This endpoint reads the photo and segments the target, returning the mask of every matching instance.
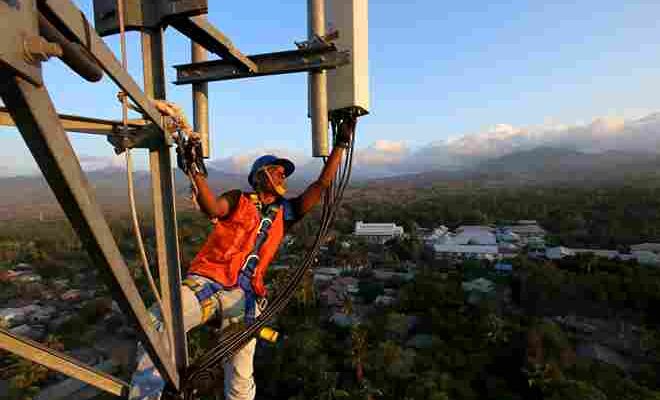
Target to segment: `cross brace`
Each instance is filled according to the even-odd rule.
[[[337,67],[350,63],[350,53],[345,51],[338,51],[333,45],[323,48],[304,49],[247,56],[257,67],[256,72],[243,71],[236,67],[234,63],[226,61],[211,61],[199,63],[194,63],[175,66],[177,70],[177,79],[174,83],[178,85],[245,78],[319,70],[338,68]]]
[[[258,69],[257,65],[249,58],[242,54],[224,34],[217,29],[202,16],[177,20],[173,22],[172,26],[209,51],[218,55],[228,62],[234,65],[237,69],[251,73],[256,73]]]
[[[128,394],[128,384],[104,372],[91,367],[62,353],[58,352],[39,343],[28,339],[19,337],[4,329],[0,328],[0,348],[4,348],[9,350],[19,356],[43,365],[58,372],[62,373],[117,396],[122,396]]]
[[[59,118],[65,131],[69,132],[93,134],[104,135],[115,135],[119,133],[123,125],[121,121],[84,117],[72,115],[58,114]],[[16,126],[14,121],[6,107],[0,107],[0,125],[7,126]],[[147,126],[147,121],[139,119],[140,120],[129,120],[128,127],[131,129],[139,129]]]

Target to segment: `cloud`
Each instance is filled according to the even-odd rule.
[[[287,158],[295,163],[297,170],[306,164],[313,161],[312,157],[307,156],[303,153],[284,149],[263,148],[257,149],[248,153],[236,155],[224,158],[209,160],[208,165],[213,168],[227,173],[240,174],[248,174],[253,163],[258,157],[267,154],[272,154],[283,158]]]
[[[91,171],[105,169],[126,169],[125,155],[104,156],[79,155],[79,161],[83,170],[87,171]]]
[[[584,124],[564,124],[548,122],[534,126],[522,127],[504,123],[494,125],[482,131],[453,137],[446,140],[436,141],[417,149],[411,149],[404,141],[378,140],[365,147],[358,147],[355,152],[354,173],[357,177],[375,177],[442,169],[457,169],[471,166],[488,159],[500,157],[520,151],[531,150],[540,147],[554,147],[593,153],[605,152],[613,150],[631,152],[660,153],[660,112],[642,118],[626,119],[615,117],[601,117]],[[258,149],[249,153],[211,161],[210,166],[228,173],[247,174],[253,161],[262,154],[274,154],[291,159],[297,166],[296,176],[309,178],[317,175],[321,165],[320,161],[300,152],[278,149]]]
[[[481,132],[473,133],[430,144],[410,153],[409,157],[399,163],[398,168],[406,172],[445,168],[453,168],[469,166],[484,160],[503,156],[520,151],[530,150],[540,147],[556,147],[592,153],[597,153],[615,150],[629,152],[660,153],[660,112],[640,118],[627,120],[615,117],[600,117],[587,124],[568,125],[564,124],[546,124],[528,127],[518,127],[507,124],[497,124]]]
[[[409,151],[404,141],[377,140],[374,144],[364,149],[357,149],[355,157],[357,165],[374,166],[381,166],[393,163],[399,163],[409,156]]]

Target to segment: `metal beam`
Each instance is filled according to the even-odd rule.
[[[308,75],[308,100],[309,116],[311,120],[312,146],[312,155],[315,157],[327,157],[329,153],[328,128],[328,109],[327,86],[327,76],[325,70],[311,71]],[[308,0],[308,38],[310,42],[325,35],[325,0]]]
[[[4,349],[24,358],[103,390],[117,396],[127,396],[129,388],[127,383],[104,372],[89,366],[79,361],[64,354],[49,348],[37,342],[15,335],[4,329],[0,328],[0,348]]]
[[[177,79],[174,83],[178,85],[245,78],[320,70],[331,69],[350,63],[350,56],[349,52],[339,52],[333,46],[328,48],[296,50],[248,56],[257,66],[258,72],[252,73],[242,71],[229,61],[212,61],[200,63],[196,63],[174,66],[177,70]]]
[[[208,50],[220,56],[226,61],[231,63],[239,70],[247,72],[254,73],[258,71],[258,66],[235,47],[229,38],[208,22],[206,16],[197,16],[178,20],[172,21],[172,26],[188,37]]]
[[[48,41],[57,43],[61,46],[63,55],[59,58],[80,76],[91,82],[96,82],[102,79],[103,75],[103,71],[100,67],[80,44],[71,42],[61,34],[57,28],[43,15],[39,13],[39,26],[40,34],[45,37]]]
[[[43,84],[41,69],[39,63],[30,62],[26,58],[25,42],[28,38],[35,37],[39,35],[37,15],[34,11],[35,4],[35,0],[20,1],[0,1],[0,24],[2,33],[0,36],[0,67],[8,67],[33,83],[39,85]]]
[[[120,132],[120,127],[123,126],[121,121],[116,121],[85,117],[62,114],[58,114],[60,121],[65,131],[69,132],[93,134],[104,135],[114,135]],[[6,107],[0,107],[0,125],[5,126],[16,126],[16,125]],[[129,128],[144,128],[148,123],[144,120],[129,120],[128,124]]]
[[[173,20],[208,13],[208,0],[124,0],[123,9],[125,30],[137,30],[141,31],[162,28]],[[94,0],[95,29],[102,36],[119,33],[118,9],[117,0]]]
[[[203,158],[210,158],[209,118],[208,93],[208,82],[193,84],[192,90],[193,94],[193,109],[194,119],[193,128],[201,137]],[[202,62],[207,61],[208,57],[207,51],[200,45],[191,40],[191,59],[193,63]]]
[[[0,95],[17,125],[22,136],[64,211],[94,263],[102,271],[109,272],[108,280],[122,309],[139,328],[141,339],[147,351],[165,379],[175,388],[179,388],[179,375],[171,360],[160,335],[156,332],[130,272],[120,252],[107,222],[80,165],[77,157],[60,122],[46,88],[34,86],[18,76],[10,76],[0,80]]]
[[[164,139],[167,143],[171,143],[171,139],[163,128],[161,116],[149,99],[142,91],[129,74],[123,68],[110,49],[103,40],[90,25],[81,11],[69,0],[41,0],[39,4],[46,17],[52,17],[56,19],[55,24],[65,36],[70,36],[69,39],[73,39],[87,49],[97,62],[118,86],[124,90],[146,117],[160,128]]]
[[[163,307],[162,313],[169,340],[173,345],[172,357],[177,368],[181,371],[186,368],[188,359],[186,335],[183,322],[183,316],[181,304],[181,285],[180,254],[177,231],[176,208],[174,194],[174,179],[169,146],[162,144],[151,149],[149,154],[151,175],[154,222],[156,233],[157,261],[158,261],[162,303]],[[145,92],[153,98],[160,99],[166,99],[165,84],[163,38],[162,29],[141,32],[142,40],[143,72]]]

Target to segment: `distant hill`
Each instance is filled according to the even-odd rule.
[[[415,190],[439,185],[459,189],[474,187],[506,187],[526,185],[590,185],[617,184],[656,185],[660,182],[660,156],[654,154],[611,151],[594,154],[556,148],[545,147],[511,154],[498,158],[485,161],[473,168],[456,171],[434,171],[368,180],[354,180],[352,189],[346,196],[366,197],[371,191],[390,195],[395,191],[404,196],[415,196]],[[44,179],[40,176],[0,178],[0,220],[20,218],[39,218],[40,212],[46,217],[61,214],[61,210]],[[105,211],[111,214],[128,212],[126,171],[119,169],[106,169],[88,172],[88,179],[95,189],[97,198]],[[209,184],[217,193],[234,188],[249,189],[244,175],[226,173],[210,168]],[[145,209],[149,209],[151,205],[150,195],[151,191],[149,172],[138,171],[133,174],[138,204]],[[175,176],[178,207],[184,209],[189,208],[191,203],[187,199],[190,193],[187,179],[177,169]],[[313,178],[294,175],[289,187],[292,193],[298,192]]]
[[[0,220],[5,220],[19,218],[39,218],[41,212],[45,218],[62,215],[62,211],[45,179],[41,175],[20,177],[0,178]],[[96,197],[105,212],[112,214],[128,212],[129,208],[126,170],[117,167],[87,172],[87,178],[95,190]],[[150,174],[145,171],[135,171],[133,177],[138,207],[144,208],[151,206],[151,185]],[[245,177],[211,170],[209,184],[217,191],[246,187]],[[187,199],[190,193],[188,180],[178,169],[175,173],[175,187],[178,202],[177,207],[186,208],[190,207],[190,203]]]
[[[589,185],[605,183],[609,184],[630,182],[642,179],[654,179],[660,168],[660,157],[656,154],[633,152],[609,151],[602,153],[585,153],[572,150],[553,148],[538,148],[533,150],[515,153],[499,158],[483,162],[476,167],[474,173],[486,176],[489,180],[512,184],[541,184],[545,185],[557,183],[570,184],[582,184]]]
[[[660,155],[646,153],[610,151],[602,153],[585,153],[573,150],[543,147],[532,150],[513,153],[502,157],[485,161],[472,168],[455,171],[432,171],[414,174],[401,175],[396,177],[370,180],[360,186],[365,187],[420,188],[440,184],[462,187],[471,186],[504,187],[526,185],[588,185],[638,183],[657,184],[660,179]]]
[[[21,218],[37,218],[41,216],[46,218],[63,215],[61,209],[45,179],[40,175],[0,178],[0,221]],[[120,168],[108,168],[87,172],[87,178],[93,187],[97,198],[104,211],[110,214],[123,213],[129,212],[128,193],[126,171]],[[227,190],[235,189],[250,190],[246,176],[237,174],[230,174],[209,168],[209,185],[215,192],[219,194]],[[134,171],[133,178],[138,208],[151,209],[151,186],[150,173],[146,171]],[[177,208],[188,209],[193,205],[189,200],[190,194],[190,186],[187,178],[178,168],[175,172],[175,187],[177,198]],[[307,181],[300,179],[294,179],[289,183],[290,189],[294,193],[300,190]]]

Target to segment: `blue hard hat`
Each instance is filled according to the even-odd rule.
[[[249,174],[248,179],[249,184],[253,187],[255,186],[254,181],[254,177],[257,171],[266,166],[271,165],[278,165],[284,167],[286,177],[290,176],[294,172],[295,168],[294,164],[289,160],[284,158],[280,158],[269,154],[260,157],[256,159],[252,166],[251,170]]]

